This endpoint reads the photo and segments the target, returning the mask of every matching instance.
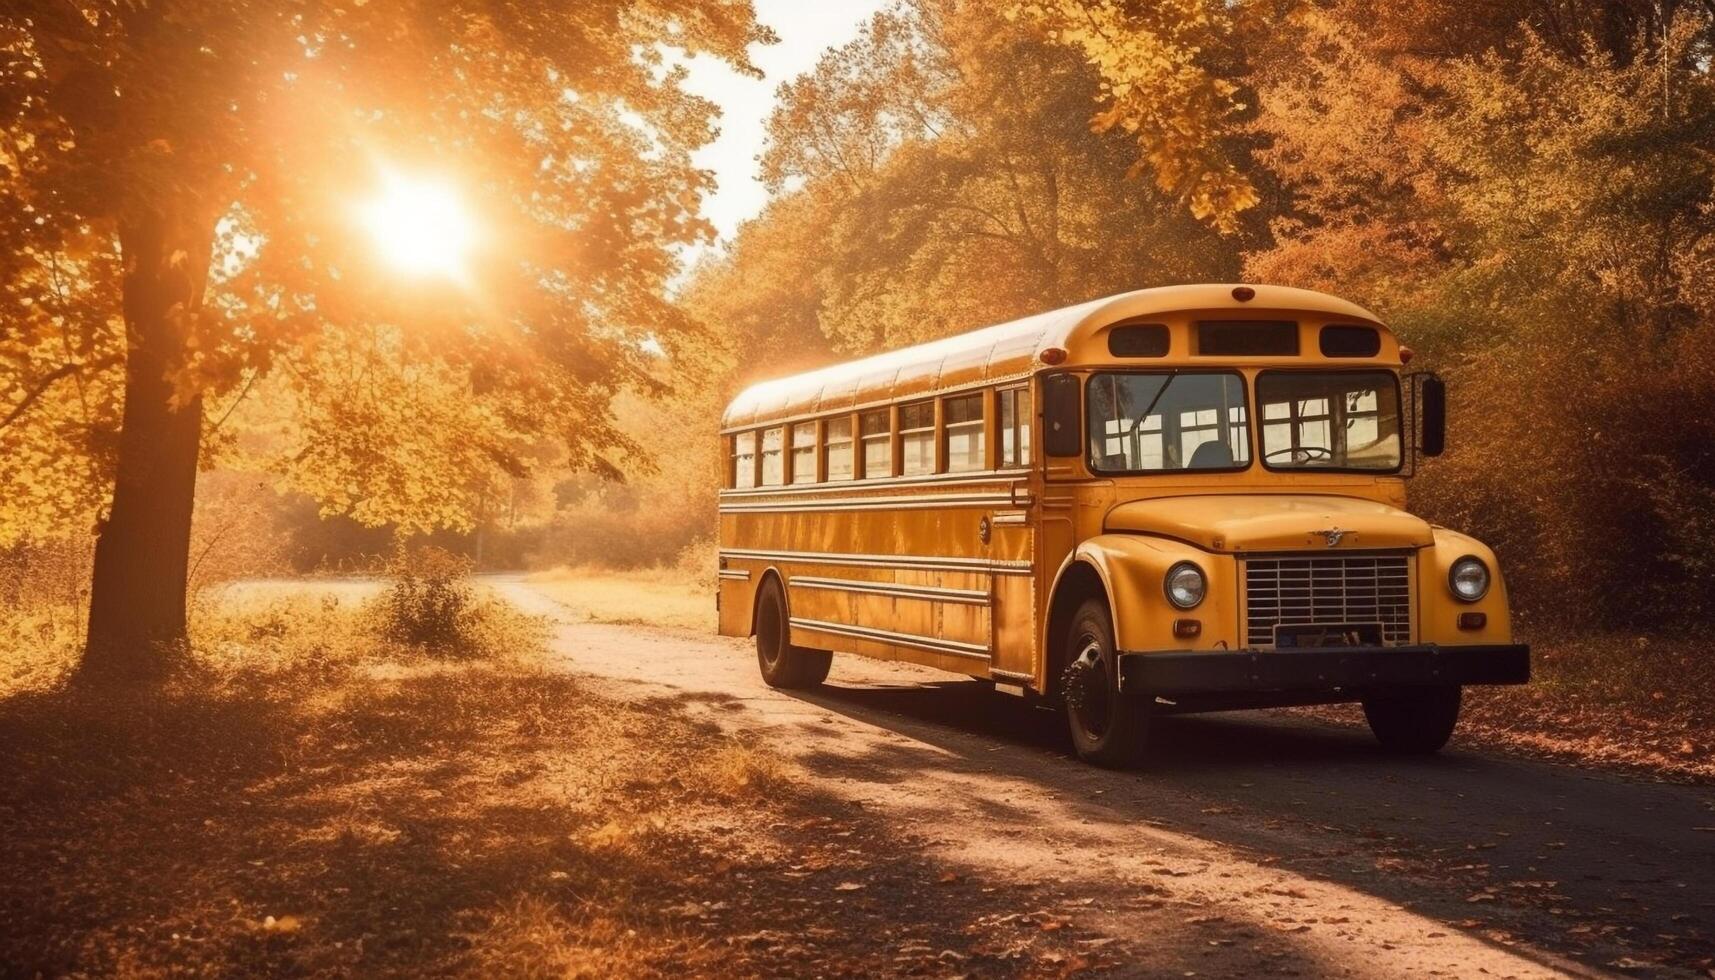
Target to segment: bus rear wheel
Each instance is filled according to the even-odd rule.
[[[1082,760],[1108,768],[1125,768],[1141,763],[1147,743],[1150,700],[1119,692],[1117,650],[1111,616],[1106,603],[1099,599],[1088,599],[1071,619],[1061,684],[1066,716],[1075,750]]]
[[[770,577],[764,585],[757,604],[755,632],[759,665],[763,679],[771,687],[791,689],[811,688],[821,684],[829,674],[832,655],[830,651],[809,649],[793,645],[790,641],[790,625],[785,598],[778,580]]]
[[[1462,690],[1459,685],[1390,692],[1365,698],[1362,703],[1365,716],[1374,735],[1386,750],[1399,754],[1431,754],[1440,750],[1448,741],[1457,723],[1462,702]]]

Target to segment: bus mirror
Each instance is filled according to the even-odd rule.
[[[1422,455],[1433,458],[1442,455],[1445,449],[1446,435],[1446,385],[1438,376],[1431,374],[1423,378],[1420,397],[1420,419],[1421,431],[1419,445]]]
[[[1046,455],[1053,457],[1076,457],[1082,455],[1082,441],[1080,433],[1080,404],[1081,386],[1077,376],[1069,374],[1054,374],[1043,377],[1044,424],[1045,430],[1043,445]]]

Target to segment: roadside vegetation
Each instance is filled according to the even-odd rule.
[[[1571,763],[1611,767],[1676,780],[1715,781],[1715,665],[1702,638],[1686,634],[1653,634],[1524,630],[1519,638],[1532,644],[1533,680],[1523,687],[1467,687],[1454,745],[1483,746]],[[1360,728],[1365,722],[1357,706],[1334,706],[1299,710],[1306,714]]]
[[[35,670],[7,673],[0,696],[0,896],[0,962],[20,975],[259,975],[400,973],[526,976],[955,972],[1009,975],[1100,962],[1067,932],[968,930],[979,918],[1012,911],[1013,895],[968,887],[851,804],[830,798],[769,750],[728,734],[697,705],[621,698],[551,668],[544,657],[545,623],[517,612],[462,576],[458,560],[432,552],[396,564],[397,577],[356,597],[346,588],[253,589],[198,605],[184,669],[154,692],[90,689],[68,682],[77,644],[16,621],[7,626],[11,650],[29,633]]]

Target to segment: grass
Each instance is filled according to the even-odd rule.
[[[616,700],[547,665],[543,625],[490,598],[477,599],[475,626],[456,656],[391,640],[371,603],[313,587],[199,606],[189,663],[162,689],[141,694],[67,686],[64,662],[0,693],[0,964],[14,975],[192,975],[751,976],[933,972],[951,955],[985,975],[1015,975],[1077,953],[1067,933],[1000,943],[975,924],[1011,899],[1000,891],[953,886],[891,827],[823,791],[765,746],[735,739],[673,699]],[[73,648],[57,640],[31,656],[39,663],[70,656]]]
[[[630,625],[649,625],[711,633],[716,629],[715,590],[712,573],[702,580],[678,566],[665,568],[614,570],[562,567],[529,575],[527,582],[567,608],[573,617],[584,621]]]

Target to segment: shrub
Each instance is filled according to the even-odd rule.
[[[389,586],[365,609],[373,632],[387,644],[404,646],[437,656],[463,658],[497,658],[539,649],[546,639],[545,621],[519,612],[501,599],[489,595],[471,579],[472,559],[432,545],[398,546],[388,565]]]
[[[379,630],[387,640],[446,653],[466,653],[471,646],[472,615],[477,599],[470,578],[471,560],[434,546],[411,547],[401,544],[387,566],[390,583],[379,600]]]

